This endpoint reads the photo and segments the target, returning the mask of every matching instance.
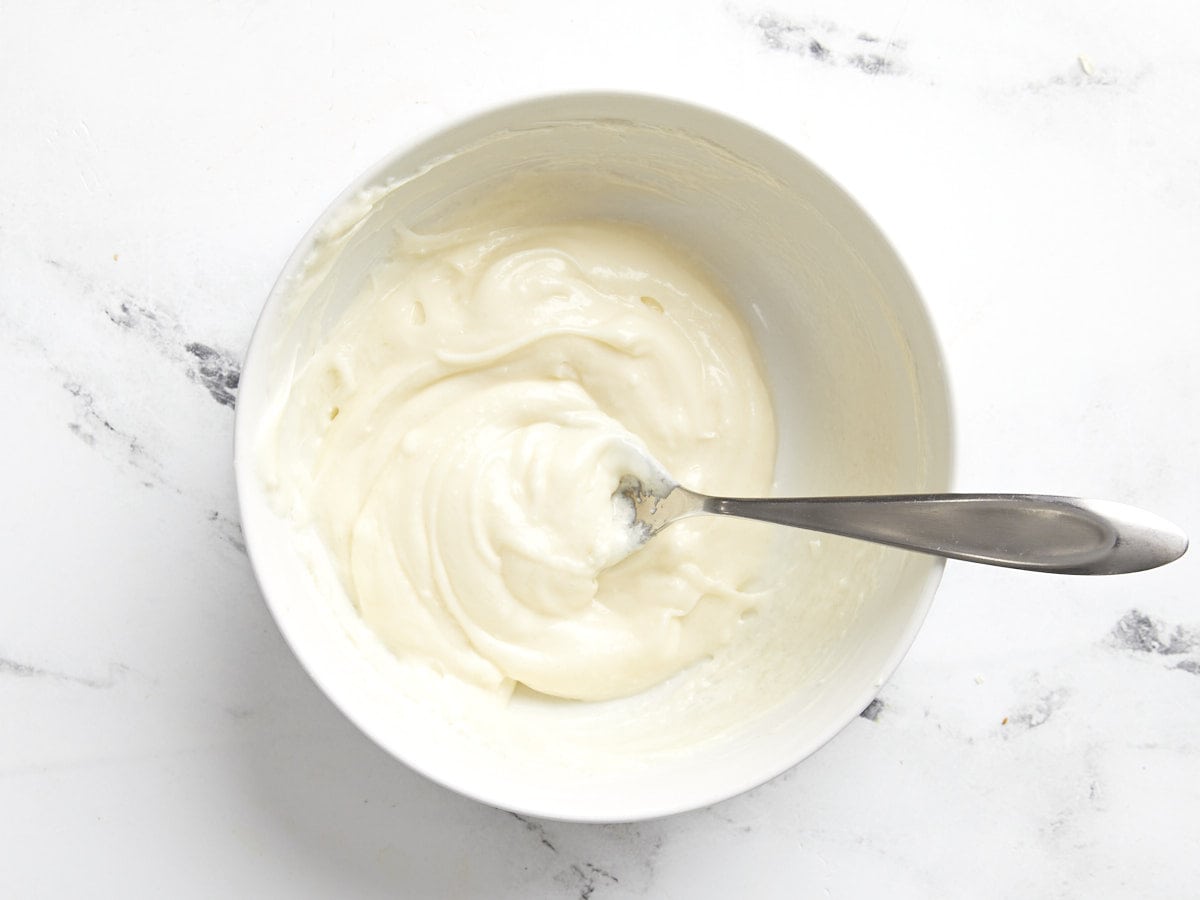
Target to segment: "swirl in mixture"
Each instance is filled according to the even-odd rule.
[[[366,622],[399,657],[422,659],[445,673],[503,692],[519,682],[546,694],[586,700],[610,699],[649,688],[731,640],[740,617],[753,602],[761,533],[754,524],[706,518],[678,522],[631,556],[628,525],[614,508],[613,493],[623,473],[649,477],[652,456],[681,483],[704,492],[764,494],[770,486],[776,436],[769,398],[748,332],[711,285],[678,253],[632,225],[592,223],[403,237],[391,258],[373,271],[362,294],[297,369],[278,418],[268,426],[261,448],[277,503],[304,527],[316,527],[346,592]]]

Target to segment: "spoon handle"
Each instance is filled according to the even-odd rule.
[[[801,499],[768,499],[706,498],[702,511],[765,521],[866,540],[945,557],[993,565],[1053,573],[1099,575],[1132,572],[1158,567],[1181,556],[1189,546],[1186,535],[1171,523],[1148,512],[1119,503],[1057,496],[1010,494],[939,494]]]

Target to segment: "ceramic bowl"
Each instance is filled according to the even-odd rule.
[[[785,597],[749,623],[727,656],[700,664],[641,696],[604,703],[570,703],[524,693],[501,705],[390,656],[365,628],[314,550],[272,506],[255,451],[260,431],[304,351],[300,337],[325,329],[392,245],[396,226],[421,230],[466,221],[508,196],[515,216],[545,221],[590,218],[627,220],[652,229],[693,254],[739,309],[762,352],[777,417],[779,444],[774,493],[779,496],[942,491],[950,486],[951,430],[947,384],[934,332],[911,277],[877,227],[843,189],[793,148],[727,115],[668,99],[617,94],[549,96],[487,111],[390,155],[335,200],[296,249],[266,303],[245,360],[237,409],[235,465],[246,543],[264,596],[288,644],[322,690],[359,728],[400,761],[464,795],[521,813],[575,821],[629,821],[701,807],[762,783],[803,760],[858,716],[899,663],[926,615],[943,569],[940,559],[782,528],[767,528],[774,577],[788,586]],[[316,291],[297,291],[304,278]]]

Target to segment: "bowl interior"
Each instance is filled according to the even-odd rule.
[[[272,511],[255,451],[258,430],[277,408],[292,372],[395,245],[395,229],[436,230],[483,220],[505,225],[601,218],[638,222],[690,252],[741,312],[763,355],[780,431],[775,490],[779,496],[938,491],[949,485],[950,453],[947,389],[934,336],[912,282],[879,231],[842,190],[793,150],[733,119],[673,101],[622,95],[575,95],[527,102],[472,119],[386,161],[335,202],[298,248],[266,305],[246,360],[238,405],[236,466],[246,539],[264,593],[285,637],[319,685],[365,732],[403,761],[450,787],[502,807],[556,818],[602,821],[637,819],[702,806],[760,783],[810,754],[859,713],[908,648],[931,600],[943,564],[932,558],[778,527],[759,526],[772,551],[769,577],[789,586],[751,620],[732,648],[653,690],[626,700],[589,704],[555,701],[521,692],[505,707],[391,657],[362,625],[322,560],[321,549]]]

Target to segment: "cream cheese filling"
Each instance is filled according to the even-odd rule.
[[[346,593],[370,628],[398,657],[423,660],[437,670],[499,693],[519,683],[548,695],[584,700],[610,699],[643,691],[713,653],[733,638],[742,615],[762,597],[756,581],[765,556],[754,524],[706,518],[677,522],[631,556],[631,533],[612,497],[622,474],[650,477],[653,459],[687,487],[715,494],[767,494],[774,466],[775,424],[763,371],[748,331],[716,289],[686,256],[639,227],[608,221],[400,235],[392,255],[373,270],[364,289],[306,358],[298,361],[279,412],[261,433],[258,450],[276,508],[318,533]]]

